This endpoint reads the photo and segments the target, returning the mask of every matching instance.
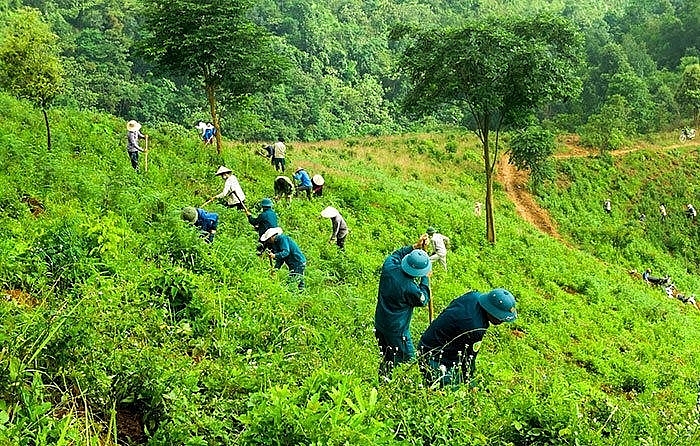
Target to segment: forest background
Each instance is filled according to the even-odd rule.
[[[438,122],[463,125],[470,117],[452,108],[421,119],[406,116],[400,104],[407,83],[397,66],[397,56],[403,48],[401,41],[390,40],[390,32],[398,26],[424,28],[457,26],[465,17],[476,18],[494,14],[520,15],[548,11],[569,18],[585,37],[586,63],[580,74],[584,92],[576,99],[563,104],[551,104],[540,116],[553,130],[573,132],[593,133],[600,120],[613,115],[624,117],[624,134],[656,132],[687,123],[692,101],[677,93],[686,67],[698,62],[700,54],[700,4],[690,0],[629,0],[618,2],[560,0],[551,2],[526,0],[518,1],[479,0],[406,2],[389,0],[316,2],[311,0],[280,1],[234,2],[250,11],[249,18],[271,35],[275,54],[286,60],[282,68],[275,60],[261,61],[249,69],[264,70],[264,76],[274,80],[274,87],[263,92],[253,92],[234,102],[221,101],[221,131],[228,138],[244,141],[271,140],[283,135],[287,140],[312,141],[362,135],[379,135],[426,128]],[[205,94],[197,79],[175,75],[153,65],[142,42],[154,32],[145,25],[144,9],[154,8],[158,2],[99,0],[87,2],[39,0],[26,1],[1,0],[0,14],[6,14],[22,5],[37,8],[58,38],[58,48],[65,72],[65,85],[54,104],[96,110],[145,123],[172,122],[191,128],[200,120],[211,121]]]

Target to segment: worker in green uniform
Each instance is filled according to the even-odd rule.
[[[395,251],[385,259],[381,270],[374,324],[376,337],[382,354],[382,358],[379,370],[380,377],[386,380],[390,379],[394,366],[398,363],[406,362],[412,359],[415,354],[410,332],[410,325],[414,307],[422,307],[427,305],[430,299],[429,274],[432,268],[427,253],[423,250],[428,242],[428,237],[425,233],[416,244],[403,247]]]
[[[264,247],[269,249],[269,257],[275,261],[274,269],[279,269],[283,264],[287,264],[289,271],[289,279],[291,283],[296,283],[299,291],[303,291],[305,288],[304,273],[307,261],[306,258],[294,240],[283,232],[281,228],[275,227],[267,230],[260,238],[260,242],[263,243]]]
[[[506,289],[498,288],[485,293],[471,291],[453,300],[445,310],[431,323],[422,336],[419,342],[420,359],[419,363],[428,386],[457,386],[462,383],[469,383],[475,371],[475,359],[484,336],[489,326],[514,321],[517,316],[515,307],[516,303],[514,296]]]
[[[251,213],[246,209],[245,211],[248,221],[255,229],[259,238],[270,228],[278,227],[278,216],[272,208],[273,204],[272,200],[268,198],[264,198],[260,203],[262,211],[257,217],[253,217]],[[258,244],[257,253],[261,254],[264,250],[263,244]]]

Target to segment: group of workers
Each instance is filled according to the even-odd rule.
[[[697,216],[697,212],[692,204],[688,203],[685,207],[685,214],[690,220],[694,220]],[[659,206],[659,212],[661,216],[662,221],[666,220],[668,216],[668,212],[664,203],[660,203]]]
[[[482,340],[489,326],[513,321],[517,318],[515,297],[504,288],[497,288],[485,293],[470,291],[454,299],[436,319],[432,320],[420,339],[418,363],[426,384],[431,387],[457,386],[463,383],[470,383],[476,368],[475,361]],[[430,236],[426,233],[414,244],[397,249],[386,258],[381,270],[374,324],[375,334],[382,356],[379,368],[380,378],[390,381],[395,365],[415,360],[416,354],[410,331],[410,325],[414,308],[430,306],[431,296],[430,279],[433,263],[425,249],[429,246]]]
[[[674,298],[680,300],[681,302],[690,304],[700,309],[694,295],[687,295],[678,291],[676,287],[669,276],[657,277],[652,275],[651,269],[647,268],[642,275],[643,280],[650,285],[655,286],[660,286],[664,287],[664,291],[669,298]],[[634,270],[632,275],[636,275]]]
[[[685,213],[688,218],[693,222],[697,216],[697,212],[692,204],[688,203],[685,207]],[[662,221],[665,221],[668,217],[668,212],[666,207],[664,203],[659,203],[659,213]],[[611,199],[607,198],[603,203],[603,209],[608,215],[612,215],[612,208]],[[643,213],[639,215],[639,221],[645,221],[647,216]]]
[[[266,254],[274,264],[275,271],[285,264],[289,267],[289,281],[295,283],[298,291],[303,291],[305,287],[304,274],[307,260],[297,243],[288,235],[283,233],[277,214],[273,209],[273,201],[269,198],[262,199],[260,203],[261,213],[257,216],[253,216],[245,204],[246,197],[237,178],[228,167],[220,166],[214,175],[224,179],[224,188],[219,194],[215,195],[203,203],[202,207],[218,199],[224,199],[223,204],[228,207],[244,211],[249,222],[257,232],[259,244],[257,250],[258,255]],[[189,206],[182,209],[182,218],[197,227],[205,241],[209,243],[213,241],[218,223],[218,214]],[[343,251],[348,231],[348,225],[338,210],[330,206],[321,211],[321,216],[331,220],[332,226],[330,241],[335,243]]]
[[[274,184],[275,199],[286,199],[291,201],[296,192],[305,192],[308,200],[312,200],[312,196],[322,196],[325,180],[322,175],[318,174],[311,177],[303,167],[298,167],[293,176],[298,182],[297,186],[289,177],[282,175],[275,177]]]
[[[216,130],[215,126],[211,123],[205,123],[201,121],[194,127],[201,131],[201,137],[202,141],[206,144],[213,144],[215,135],[216,135]]]
[[[418,363],[427,385],[434,387],[455,386],[470,382],[475,370],[475,360],[482,340],[489,326],[513,321],[517,318],[515,297],[506,289],[497,288],[485,293],[470,291],[456,298],[433,321],[430,284],[433,262],[439,262],[447,269],[446,255],[450,240],[430,226],[415,244],[399,248],[386,258],[381,269],[374,322],[375,334],[381,353],[379,377],[390,381],[395,365],[415,360],[416,354],[410,331],[410,325],[414,307],[430,307],[430,324],[420,339]],[[222,192],[210,198],[199,208],[188,206],[182,209],[182,218],[199,229],[206,243],[213,243],[219,220],[218,214],[201,209],[207,204],[220,198],[227,207],[245,211],[248,222],[255,228],[259,242],[256,253],[269,256],[271,266],[276,270],[286,264],[289,269],[289,280],[302,292],[305,288],[304,275],[307,259],[295,241],[282,230],[271,198],[264,198],[259,203],[262,210],[258,216],[253,216],[245,204],[246,197],[236,177],[228,167],[221,165],[214,175],[222,177],[224,184]],[[312,194],[322,195],[324,180],[319,175],[312,180],[304,168],[298,167],[293,176],[300,183],[296,188],[286,176],[278,176],[274,181],[275,198],[290,197],[295,191],[304,191],[310,200]],[[330,219],[332,227],[329,243],[334,243],[343,251],[348,233],[348,224],[336,208],[328,205],[321,213],[321,217]],[[286,148],[283,137],[273,146],[267,146],[274,169],[284,174]],[[133,167],[138,170],[138,139],[144,137],[139,131],[140,125],[133,126],[129,121],[129,147],[136,146],[136,162],[129,152]]]

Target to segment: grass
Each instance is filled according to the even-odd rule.
[[[276,204],[281,224],[307,255],[307,292],[299,295],[285,286],[286,268],[271,275],[267,261],[255,257],[255,234],[241,212],[215,204],[206,208],[219,213],[221,224],[214,245],[205,245],[178,215],[184,205],[199,205],[223,187],[213,174],[220,163],[235,170],[251,206],[272,193],[273,171],[268,161],[254,153],[260,144],[227,143],[221,158],[199,143],[197,135],[172,125],[149,129],[149,173],[134,174],[126,157],[122,122],[109,117],[68,110],[52,111],[56,150],[48,154],[42,145],[40,113],[1,95],[0,148],[7,167],[0,180],[0,285],[6,298],[0,304],[0,436],[6,444],[153,444],[458,444],[481,445],[569,444],[691,444],[696,441],[699,312],[630,277],[626,271],[646,255],[664,265],[684,287],[696,284],[690,261],[668,247],[685,244],[680,225],[656,241],[615,212],[612,222],[600,219],[596,193],[613,189],[631,196],[663,167],[645,168],[637,153],[613,162],[595,159],[560,161],[561,178],[540,197],[578,249],[569,248],[522,222],[497,184],[495,190],[497,245],[484,242],[485,222],[473,215],[473,201],[482,200],[482,164],[477,143],[468,133],[417,134],[288,145],[288,168],[303,167],[326,178],[324,198]],[[451,238],[447,273],[438,268],[432,281],[436,314],[466,290],[506,287],[518,298],[519,320],[489,329],[477,361],[477,390],[437,391],[424,388],[416,365],[399,368],[392,383],[380,385],[377,378],[378,352],[371,329],[380,264],[393,249],[413,242],[430,225]],[[328,204],[341,210],[350,227],[345,255],[327,243],[331,225],[319,213]],[[416,340],[427,325],[427,310],[417,310],[411,327]],[[36,217],[21,198],[24,193],[38,199],[46,210]],[[119,422],[128,413],[141,424],[142,436]],[[693,157],[679,148],[673,157]],[[693,176],[690,168],[672,179]],[[615,211],[624,201],[614,198]]]

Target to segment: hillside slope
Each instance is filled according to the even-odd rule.
[[[113,118],[66,110],[51,111],[56,148],[49,154],[43,146],[41,113],[0,94],[0,154],[4,161],[0,184],[0,282],[4,298],[0,304],[0,424],[0,436],[6,444],[460,444],[478,445],[587,444],[691,444],[698,441],[695,406],[700,311],[667,298],[627,275],[626,268],[568,247],[522,222],[502,190],[496,189],[497,245],[484,241],[484,222],[472,214],[473,203],[483,195],[480,151],[470,136],[456,132],[287,145],[290,169],[301,165],[327,179],[323,197],[310,202],[301,198],[275,205],[284,230],[296,240],[308,258],[306,293],[296,294],[285,287],[286,268],[271,275],[267,261],[255,257],[256,236],[242,213],[214,203],[206,208],[221,215],[216,242],[207,246],[179,217],[183,205],[198,205],[222,189],[222,182],[212,174],[224,163],[235,171],[251,206],[271,193],[275,171],[256,151],[260,145],[229,143],[220,159],[193,134],[173,126],[143,129],[149,136],[149,172],[134,173],[125,152],[124,123]],[[452,239],[448,272],[437,268],[432,281],[436,313],[467,289],[509,288],[518,298],[519,320],[489,330],[478,358],[476,390],[442,391],[423,388],[416,365],[400,368],[390,384],[378,384],[378,351],[371,331],[380,264],[393,249],[413,242],[430,224]],[[327,204],[339,208],[351,226],[345,255],[327,243],[331,225],[318,215]],[[416,339],[427,325],[427,311],[416,310],[411,328]]]

